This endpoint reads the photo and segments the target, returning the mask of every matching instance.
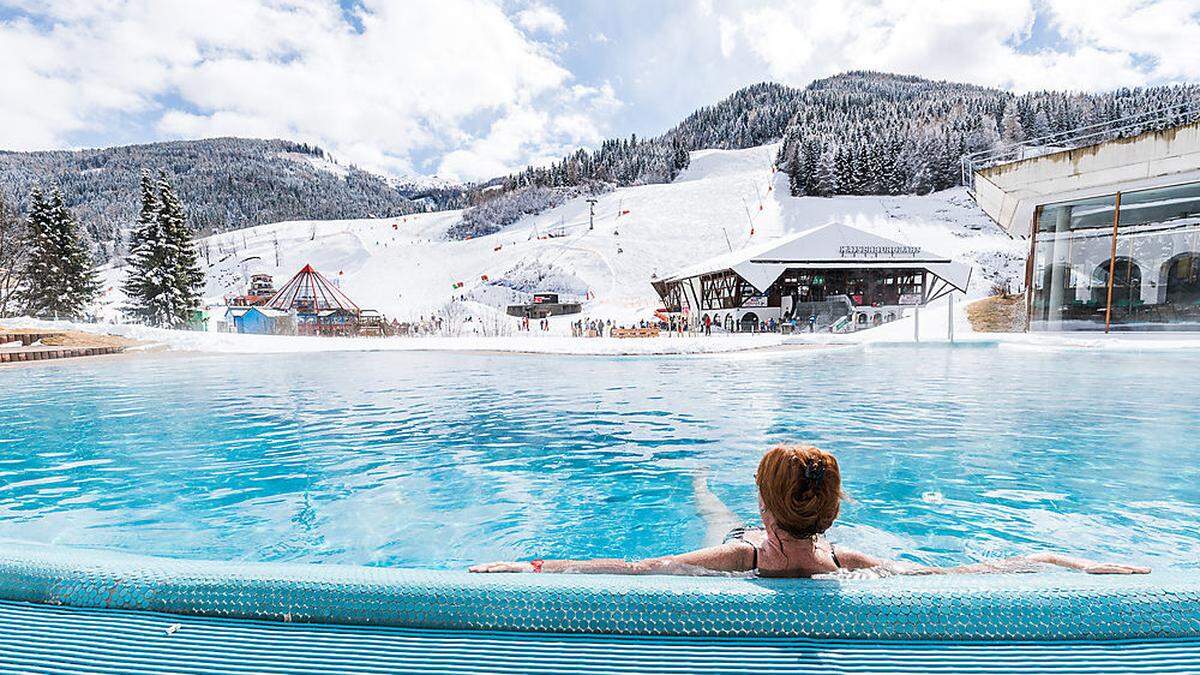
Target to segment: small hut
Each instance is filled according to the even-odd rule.
[[[296,334],[305,335],[339,336],[352,335],[358,333],[358,321],[362,310],[339,289],[310,265],[306,265],[265,304],[265,308],[295,314]]]
[[[248,334],[291,335],[296,333],[291,315],[287,312],[261,307],[244,307],[232,306],[227,309],[226,316],[226,324],[231,328],[231,332]]]
[[[533,293],[532,303],[509,305],[506,310],[507,315],[518,317],[524,317],[540,319],[559,315],[576,314],[582,312],[582,305],[578,302],[560,302],[559,293],[543,293]]]

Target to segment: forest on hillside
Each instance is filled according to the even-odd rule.
[[[353,167],[337,164],[320,147],[283,140],[220,138],[190,141],[179,141],[76,151],[0,152],[0,196],[22,212],[27,211],[30,192],[35,185],[60,187],[66,204],[82,223],[100,261],[128,254],[128,235],[136,217],[139,174],[144,169],[165,172],[183,199],[191,227],[202,235],[286,220],[386,217],[459,206],[462,189],[436,188],[425,194],[418,186],[394,186],[385,178]]]
[[[961,182],[960,159],[963,155],[1117,119],[1136,113],[1174,107],[1178,112],[1157,123],[1159,129],[1192,120],[1200,109],[1200,86],[1186,85],[1124,89],[1098,94],[1046,91],[1018,95],[992,88],[860,70],[816,81],[802,89],[764,82],[743,88],[717,104],[697,110],[660,137],[608,140],[594,151],[580,150],[548,166],[528,168],[504,178],[500,189],[471,195],[474,205],[449,235],[458,237],[492,233],[523,215],[553,206],[563,193],[582,185],[599,183],[616,186],[669,182],[687,165],[689,151],[708,148],[740,149],[783,140],[775,164],[789,176],[792,195],[803,196],[923,194],[956,186]],[[1128,136],[1150,127],[1127,130]]]
[[[799,196],[924,194],[961,184],[960,158],[968,154],[1058,134],[1087,125],[1106,123],[1138,113],[1168,108],[1177,111],[1154,124],[1127,130],[1125,136],[1190,121],[1200,109],[1200,87],[1193,85],[1123,89],[1097,94],[1044,91],[1017,96],[997,89],[861,71],[814,82],[802,92],[783,138],[776,165],[789,175],[792,194]]]

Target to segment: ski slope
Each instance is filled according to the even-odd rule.
[[[760,240],[836,220],[975,265],[970,296],[986,295],[994,279],[1014,278],[1022,272],[1025,248],[996,227],[960,189],[925,196],[798,198],[788,195],[786,175],[771,171],[777,144],[736,151],[710,150],[692,152],[691,165],[673,183],[620,188],[597,198],[594,229],[589,229],[589,204],[582,198],[520,221],[498,233],[466,241],[448,241],[443,234],[460,216],[458,210],[387,219],[283,222],[207,237],[198,244],[208,265],[205,301],[214,308],[214,320],[223,315],[224,298],[244,292],[249,273],[273,274],[277,288],[308,262],[337,284],[360,306],[406,322],[444,310],[449,301],[464,297],[457,309],[476,318],[474,331],[485,320],[511,327],[516,321],[503,317],[503,305],[528,298],[528,291],[555,291],[584,298],[584,316],[629,323],[650,318],[660,303],[650,284],[651,279]],[[121,269],[108,269],[99,315],[109,321],[119,318]],[[573,317],[554,320],[553,333],[568,331]]]

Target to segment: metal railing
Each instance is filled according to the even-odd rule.
[[[1200,104],[1189,102],[1133,114],[1013,143],[999,145],[990,149],[964,155],[960,160],[962,183],[974,197],[975,191],[974,179],[976,172],[988,167],[1096,144],[1106,141],[1134,136],[1149,131],[1159,131],[1200,120]]]

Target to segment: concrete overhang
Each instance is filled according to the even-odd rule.
[[[1200,122],[1161,131],[1147,132],[1139,135],[1001,164],[976,171],[974,175],[974,197],[982,210],[1012,235],[1024,237],[1030,235],[1034,211],[1039,205],[1158,187],[1200,180]]]

